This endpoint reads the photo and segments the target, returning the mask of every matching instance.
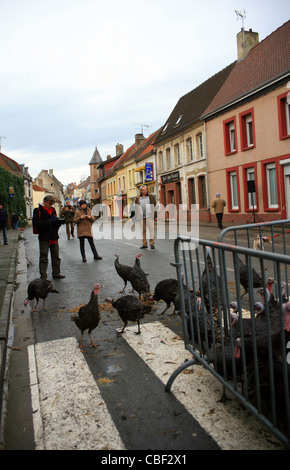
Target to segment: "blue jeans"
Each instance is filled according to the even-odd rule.
[[[4,244],[8,244],[6,232],[6,227],[0,227],[0,231],[3,231],[3,236]]]

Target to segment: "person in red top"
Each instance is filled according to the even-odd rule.
[[[48,257],[48,253],[50,250],[52,269],[52,275],[54,279],[62,279],[66,277],[60,273],[60,268],[61,260],[59,256],[59,248],[58,241],[59,237],[58,233],[59,227],[65,222],[57,218],[56,212],[53,206],[55,202],[53,196],[49,195],[44,197],[43,204],[39,204],[39,207],[34,209],[33,216],[33,229],[38,233],[39,245],[39,266],[40,276],[43,280],[47,278]]]

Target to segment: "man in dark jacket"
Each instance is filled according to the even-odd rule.
[[[4,245],[8,245],[6,230],[7,223],[8,217],[7,213],[3,207],[1,203],[0,204],[0,231],[3,231],[3,235]]]
[[[75,214],[75,210],[74,206],[71,206],[70,201],[67,201],[65,206],[62,209],[60,215],[64,217],[66,226],[67,239],[69,240],[70,238],[70,234],[74,239],[74,224],[73,219]]]
[[[53,205],[55,201],[53,196],[49,195],[44,197],[42,205],[34,209],[33,216],[33,227],[38,231],[39,247],[39,269],[41,278],[45,279],[47,278],[48,256],[48,252],[50,251],[52,267],[52,275],[54,279],[61,279],[65,277],[64,275],[60,274],[60,264],[58,239],[59,239],[58,231],[63,222],[58,219]]]

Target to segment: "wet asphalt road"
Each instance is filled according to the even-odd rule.
[[[94,378],[97,382],[104,401],[120,434],[127,450],[216,450],[220,448],[213,438],[205,431],[173,394],[165,392],[164,385],[132,348],[128,344],[122,336],[116,335],[116,330],[121,328],[123,324],[117,313],[104,302],[107,296],[118,298],[124,282],[117,274],[114,267],[115,253],[119,254],[121,263],[133,265],[136,255],[140,250],[140,240],[136,239],[131,240],[108,238],[94,241],[98,251],[103,260],[95,261],[86,241],[87,264],[82,262],[78,238],[67,240],[64,227],[60,227],[60,242],[61,271],[66,277],[61,280],[53,280],[55,287],[59,290],[60,294],[52,294],[47,298],[45,311],[28,313],[32,322],[34,340],[36,344],[73,337],[80,341],[80,332],[70,318],[72,314],[89,299],[93,284],[97,282],[104,285],[99,294],[101,321],[98,327],[92,334],[94,340],[97,345],[96,349],[89,348],[90,341],[88,335],[84,334],[84,357]],[[156,240],[156,250],[142,250],[141,264],[148,277],[152,293],[158,281],[170,277],[176,277],[176,269],[169,263],[174,262],[174,240]],[[38,237],[32,234],[32,228],[24,230],[25,256],[27,260],[27,283],[39,276],[38,265]],[[175,315],[171,316],[172,306],[163,317],[159,315],[166,305],[160,301],[152,313],[144,318],[141,329],[146,327],[146,322],[158,321],[178,335],[182,334],[181,319]],[[8,449],[34,449],[33,434],[26,433],[25,439],[13,428],[9,435]],[[205,239],[216,240],[221,232],[216,226],[200,226],[199,236]],[[51,278],[50,262],[47,277]],[[104,381],[99,378],[110,380],[110,386]],[[132,286],[127,286],[126,293],[130,292]]]

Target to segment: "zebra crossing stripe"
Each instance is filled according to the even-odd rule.
[[[32,392],[32,405],[34,413],[34,426],[36,450],[44,449],[49,450],[112,450],[125,450],[121,437],[114,424],[110,414],[102,398],[98,387],[79,348],[76,338],[71,337],[63,339],[40,343],[29,347],[29,358],[30,380]]]
[[[246,411],[235,399],[231,399],[224,403],[220,402],[222,387],[219,381],[202,366],[194,365],[177,376],[171,387],[171,391],[190,413],[223,450],[267,450],[280,448],[280,444],[268,430],[262,426],[260,422]],[[141,324],[141,335],[135,335],[136,325],[128,326],[123,337],[127,342],[152,370],[155,374],[165,385],[173,372],[187,359],[192,359],[191,354],[185,350],[184,341],[171,330],[158,322]]]

